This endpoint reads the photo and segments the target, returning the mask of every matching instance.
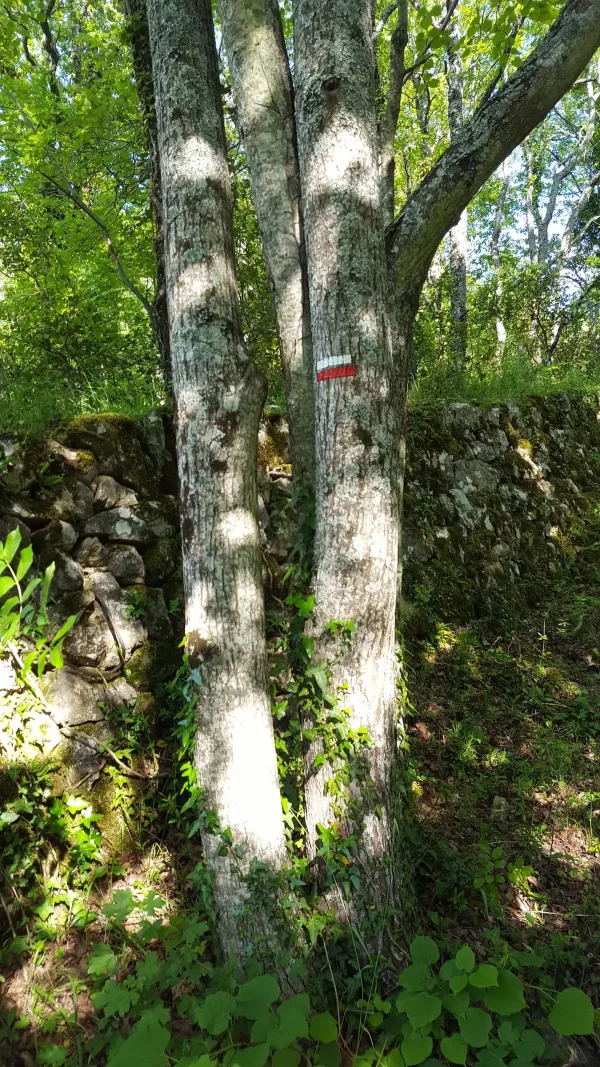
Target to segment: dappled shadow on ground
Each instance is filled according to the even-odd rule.
[[[445,617],[431,618],[427,636],[407,637],[405,665],[411,705],[407,720],[415,814],[415,843],[419,891],[430,923],[472,942],[534,946],[542,949],[549,973],[555,972],[561,982],[585,985],[597,1000],[600,984],[600,599],[594,565],[573,567],[572,559],[536,589],[516,587],[481,618],[467,623],[448,612]]]

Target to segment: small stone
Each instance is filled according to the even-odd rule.
[[[145,566],[142,557],[133,545],[116,544],[110,547],[108,553],[107,568],[122,585],[133,585],[143,582],[145,577]]]
[[[495,796],[492,803],[491,816],[495,821],[504,822],[506,819],[508,812],[508,802],[505,797]]]
[[[112,509],[118,507],[129,507],[138,504],[138,499],[134,491],[119,484],[114,478],[109,475],[101,475],[97,478],[94,499],[94,510],[96,511]]]
[[[82,567],[98,569],[102,570],[107,568],[108,558],[108,546],[102,544],[98,538],[94,537],[85,537],[78,546],[74,553],[74,557]]]

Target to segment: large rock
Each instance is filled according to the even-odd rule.
[[[42,684],[46,701],[52,716],[58,724],[73,726],[101,722],[104,718],[104,714],[99,705],[103,698],[103,686],[93,684],[69,670],[63,668],[46,677]]]
[[[81,416],[70,423],[64,431],[66,444],[72,447],[83,449],[92,453],[96,459],[99,475],[109,475],[135,490],[138,495],[144,498],[154,497],[158,491],[160,483],[160,475],[153,462],[144,452],[138,436],[142,432],[133,420],[120,416]]]
[[[98,469],[94,457],[89,451],[69,449],[64,445],[57,441],[50,439],[47,443],[48,450],[54,462],[62,471],[64,475],[74,477],[90,486],[98,474]]]
[[[55,519],[32,534],[31,541],[37,553],[48,549],[57,550],[68,553],[74,546],[78,538],[77,530],[71,524],[60,519]]]
[[[131,656],[132,652],[143,644],[147,636],[145,627],[140,619],[131,615],[130,606],[126,592],[122,590],[116,579],[108,572],[90,570],[85,573],[84,588],[91,590],[108,613],[122,645],[124,654],[126,660]]]
[[[74,479],[62,484],[51,502],[49,509],[51,516],[80,527],[93,512],[93,494],[91,489],[81,481]]]
[[[123,507],[99,513],[87,521],[84,532],[86,536],[94,536],[110,540],[144,546],[148,545],[154,540],[154,535],[148,523],[142,515],[138,514],[138,509]]]
[[[85,537],[77,547],[74,553],[74,557],[82,567],[102,570],[107,569],[109,548],[96,537]]]
[[[100,475],[96,481],[96,486],[94,498],[94,507],[95,511],[106,510],[118,507],[129,507],[138,504],[138,498],[133,490],[118,483],[114,478],[109,475]]]
[[[175,515],[172,498],[163,498],[162,502],[150,501],[134,507],[120,507],[94,515],[86,524],[84,532],[86,536],[94,536],[112,541],[132,544],[144,547],[150,545],[155,539],[172,538],[175,533]]]
[[[107,568],[122,585],[135,585],[144,581],[145,575],[145,568],[144,561],[134,545],[116,544],[110,546],[108,553]]]
[[[55,595],[75,592],[83,588],[84,580],[84,573],[82,567],[70,556],[64,552],[53,549],[46,549],[40,556],[40,564],[43,570],[51,563],[55,563],[55,571],[52,586],[52,591]]]
[[[63,653],[66,661],[77,666],[87,666],[111,670],[119,667],[121,660],[114,637],[104,614],[99,604],[95,603],[92,611],[86,619],[72,629],[65,639],[63,646]]]
[[[161,538],[146,551],[144,558],[148,585],[155,586],[160,585],[173,574],[178,560],[179,552],[178,542],[174,539],[165,539]]]

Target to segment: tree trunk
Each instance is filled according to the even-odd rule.
[[[145,0],[123,0],[123,9],[128,21],[128,30],[135,81],[142,112],[144,129],[148,150],[150,170],[150,197],[155,229],[154,246],[156,262],[156,286],[153,304],[152,325],[163,368],[163,373],[167,390],[171,390],[171,365],[164,255],[164,228],[158,134],[152,75],[152,62]]]
[[[505,205],[511,181],[510,176],[506,174],[503,178],[501,187],[496,204],[495,216],[491,242],[491,255],[496,277],[496,329],[498,345],[497,354],[497,365],[500,366],[504,354],[507,337],[506,327],[502,315],[503,289],[503,282],[501,268],[500,245]]]
[[[223,950],[241,955],[249,939],[237,917],[249,897],[244,877],[255,858],[277,870],[285,855],[274,740],[267,684],[264,614],[257,521],[257,433],[265,392],[264,383],[243,348],[234,263],[231,197],[210,0],[149,0],[148,12],[158,123],[165,225],[165,257],[175,403],[186,610],[187,648],[191,667],[200,671],[196,768],[208,809],[215,811],[219,826],[230,830],[240,858],[218,856],[219,837],[202,832],[203,849],[212,872]],[[254,935],[260,924],[260,911],[246,918]]]
[[[396,752],[396,701],[395,618],[398,523],[398,452],[380,190],[370,5],[347,0],[295,0],[294,9],[298,139],[306,231],[315,365],[316,485],[315,597],[315,660],[330,662],[332,688],[347,716],[344,722],[357,736],[354,753],[347,757],[340,742],[338,758],[318,766],[324,750],[320,731],[310,732],[305,761],[305,801],[308,848],[312,857],[319,851],[320,826],[335,824],[342,837],[356,834],[361,886],[352,903],[365,916],[370,903],[383,915],[388,897],[393,818],[391,784]],[[324,628],[334,619],[357,627],[349,648]],[[342,759],[351,781],[346,787],[338,775]],[[331,796],[331,780],[343,785],[339,797]],[[359,738],[360,730],[366,731],[364,745]]]
[[[390,68],[389,83],[385,107],[381,122],[380,136],[381,140],[381,177],[383,224],[385,228],[393,222],[395,211],[395,145],[405,72],[405,52],[408,42],[408,0],[399,0],[398,6],[397,21],[390,39]]]
[[[312,486],[314,469],[313,373],[311,328],[300,195],[292,82],[277,0],[219,0],[221,23],[232,80],[238,125],[247,158],[266,264],[275,310],[287,399],[293,469],[298,485]]]
[[[451,323],[450,332],[450,349],[453,366],[458,370],[465,369],[467,358],[468,326],[467,293],[468,216],[467,210],[463,211],[457,224],[451,230],[449,236],[450,310]],[[451,46],[448,53],[447,90],[448,116],[451,141],[455,141],[462,131],[463,121],[462,65],[458,47],[458,39],[457,26],[451,28]]]

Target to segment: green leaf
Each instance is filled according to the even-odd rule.
[[[454,958],[445,962],[439,970],[439,977],[444,981],[448,981],[459,973]]]
[[[433,1047],[433,1042],[430,1037],[417,1034],[411,1034],[404,1039],[401,1045],[401,1052],[407,1067],[413,1067],[424,1062],[429,1057]]]
[[[337,1023],[330,1013],[326,1012],[314,1015],[310,1022],[310,1035],[313,1039],[325,1043],[336,1042],[338,1034]]]
[[[12,577],[8,576],[0,578],[0,597],[3,596],[11,589],[16,585]]]
[[[117,969],[117,961],[114,953],[108,944],[100,943],[93,946],[92,956],[88,959],[88,974],[92,976],[104,976],[113,975]]]
[[[33,562],[33,548],[30,544],[22,550],[20,554],[19,562],[16,574],[19,582],[23,579],[29,570]]]
[[[30,581],[23,592],[22,597],[23,603],[26,603],[30,598],[35,589],[41,584],[41,580],[38,576]]]
[[[451,996],[447,996],[443,997],[443,1004],[447,1011],[459,1018],[464,1017],[470,1004],[470,996],[468,990],[464,990]]]
[[[431,937],[419,936],[414,939],[410,946],[410,953],[414,964],[432,965],[438,961],[440,957],[439,949]]]
[[[21,543],[22,537],[18,527],[8,534],[2,550],[2,558],[7,563],[11,563]]]
[[[301,1059],[300,1053],[296,1050],[291,1048],[287,1048],[278,1050],[272,1055],[271,1059],[272,1067],[297,1067]]]
[[[424,992],[415,994],[406,1007],[406,1012],[411,1023],[415,1029],[419,1029],[438,1018],[442,1010],[442,1001],[437,997],[431,996],[429,993]]]
[[[447,1060],[452,1064],[465,1065],[468,1051],[468,1046],[460,1034],[455,1034],[450,1037],[443,1038],[440,1043],[440,1049]]]
[[[469,981],[471,985],[477,988],[483,988],[496,987],[498,984],[498,969],[494,966],[490,964],[482,964],[478,969],[469,976]]]
[[[71,615],[65,622],[54,636],[51,643],[53,647],[58,644],[66,635],[71,629],[77,620],[77,615]]]
[[[425,990],[430,983],[431,975],[429,968],[426,964],[420,963],[416,963],[405,968],[400,974],[398,978],[399,984],[404,988],[413,992]]]
[[[461,971],[468,973],[472,972],[475,965],[475,956],[472,950],[469,946],[464,946],[456,953],[455,961],[457,968]]]
[[[488,1009],[503,1015],[510,1015],[521,1011],[526,1007],[522,983],[514,973],[505,970],[498,973],[498,987],[487,990],[482,998],[485,1005]]]
[[[399,1049],[393,1048],[388,1051],[381,1061],[381,1067],[405,1067],[405,1061]]]
[[[541,1058],[545,1051],[546,1044],[543,1038],[537,1031],[530,1029],[526,1029],[521,1034],[518,1041],[515,1046],[515,1054],[522,1060],[526,1062],[532,1062],[537,1058]]]
[[[109,1055],[107,1067],[131,1067],[135,1064],[142,1064],[146,1067],[169,1067],[169,1058],[164,1054],[170,1040],[170,1032],[161,1021],[161,1013],[152,1008],[143,1014],[139,1022],[135,1024],[129,1036]]]
[[[243,1049],[236,1050],[233,1056],[229,1061],[228,1067],[263,1067],[268,1058],[270,1049],[268,1044],[261,1044]]]
[[[342,1060],[342,1054],[337,1044],[333,1043],[321,1044],[316,1055],[316,1064],[320,1067],[340,1067]]]
[[[590,999],[582,990],[576,988],[565,990],[559,993],[547,1020],[557,1033],[563,1036],[584,1035],[592,1033],[594,1025],[594,1008]]]
[[[122,923],[136,907],[136,903],[131,890],[127,889],[125,890],[117,890],[114,894],[112,901],[103,907],[103,912],[106,917],[114,920],[118,923]]]
[[[280,993],[280,987],[275,977],[271,975],[260,975],[241,985],[238,991],[236,999],[239,1014],[244,1018],[252,1020],[258,1019],[271,1004],[279,999]]]
[[[212,1035],[216,1036],[226,1031],[233,1013],[236,1007],[236,1000],[231,994],[223,991],[208,995],[203,1004],[194,1010],[193,1017],[197,1025]]]
[[[453,993],[457,993],[465,989],[469,981],[469,977],[465,973],[460,975],[456,975],[450,979],[449,985]]]
[[[469,1007],[466,1012],[464,1018],[459,1018],[459,1026],[460,1034],[468,1044],[476,1048],[484,1048],[488,1043],[489,1035],[493,1024],[491,1016],[487,1013],[478,1008],[473,1007]]]

